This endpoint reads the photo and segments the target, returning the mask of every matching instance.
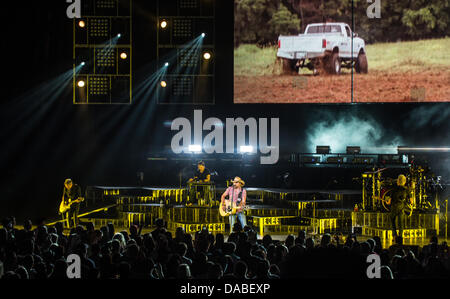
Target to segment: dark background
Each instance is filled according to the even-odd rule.
[[[224,121],[226,117],[280,118],[280,162],[273,166],[259,166],[243,171],[249,186],[279,186],[279,174],[288,170],[283,157],[290,153],[311,151],[308,134],[320,124],[331,125],[351,119],[365,123],[376,124],[379,135],[373,137],[375,143],[386,144],[399,139],[407,146],[448,146],[450,109],[447,103],[329,105],[325,104],[233,104],[233,1],[217,1],[216,14],[215,92],[216,106],[188,105],[157,105],[154,96],[135,98],[130,106],[81,106],[73,105],[71,86],[67,86],[59,96],[48,94],[48,87],[58,75],[72,68],[72,21],[66,17],[67,2],[61,0],[47,1],[20,1],[2,11],[2,67],[7,79],[2,79],[1,116],[1,152],[0,159],[1,173],[0,216],[15,215],[20,223],[23,218],[55,217],[65,178],[70,177],[83,187],[98,185],[133,186],[137,184],[136,173],[141,171],[145,173],[144,183],[149,186],[178,184],[180,170],[187,171],[195,166],[195,160],[173,165],[160,165],[146,159],[153,153],[169,153],[172,133],[166,123],[177,117],[187,117],[193,121],[193,109],[203,109],[203,118],[217,117]],[[156,60],[156,38],[154,1],[135,1],[133,5],[133,86],[151,74],[146,73],[147,66]],[[227,164],[208,163],[207,168],[218,170],[221,180],[236,174],[236,169],[230,169]],[[310,177],[305,170],[296,170],[298,186],[305,187],[305,177]],[[435,165],[440,173],[448,173],[448,163],[440,162]],[[330,179],[319,176],[308,181],[319,181],[326,186]],[[349,136],[359,133],[357,127],[348,129]]]

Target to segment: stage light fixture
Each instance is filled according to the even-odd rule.
[[[188,147],[188,151],[191,152],[200,152],[202,151],[202,147],[199,145],[189,145]]]
[[[330,146],[316,146],[316,153],[319,154],[330,154]]]
[[[120,38],[121,36],[120,32],[118,35],[117,33],[117,37]]]
[[[161,21],[160,26],[163,30],[164,29],[166,28],[168,24],[166,20],[162,20],[164,21]]]
[[[83,62],[80,63],[81,66],[84,66],[85,64],[84,60]]]
[[[122,59],[126,59],[127,58],[127,54],[124,52],[123,51],[120,55],[121,60]]]
[[[203,55],[203,57],[205,60],[209,60],[211,58],[211,54],[209,52],[205,52]]]
[[[81,20],[78,22],[78,26],[81,28],[84,28],[86,24],[85,23],[83,20]]]
[[[240,146],[240,152],[243,153],[252,153],[253,151],[253,146],[249,145],[245,145],[247,146]]]
[[[207,35],[204,33],[202,33],[201,36],[203,38]]]
[[[349,154],[359,154],[361,153],[361,149],[360,146],[347,146],[346,149],[346,153]]]
[[[169,65],[169,63],[167,62],[163,65],[166,67],[170,66]]]
[[[161,87],[165,88],[167,86],[167,82],[165,81],[161,81],[160,83]]]
[[[85,86],[85,82],[82,80],[80,80],[80,82],[79,80],[77,84],[79,88],[83,88]]]

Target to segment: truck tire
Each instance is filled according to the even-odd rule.
[[[313,75],[315,76],[323,74],[324,72],[328,72],[326,70],[326,64],[327,62],[325,58],[323,59],[316,59],[312,60],[313,69],[312,67]]]
[[[357,58],[356,64],[355,65],[355,69],[357,73],[362,73],[367,74],[368,72],[368,65],[367,58],[365,54],[366,53],[360,53]]]
[[[285,74],[298,74],[298,67],[296,67],[296,65],[297,61],[284,58],[282,58],[282,73]]]
[[[339,75],[341,71],[341,62],[338,53],[332,53],[328,58],[327,69],[328,73],[333,74]]]

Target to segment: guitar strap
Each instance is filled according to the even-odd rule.
[[[241,188],[241,190],[238,195],[239,204],[241,202],[242,198],[242,194],[244,189]],[[231,191],[231,195],[232,207],[233,209],[234,202],[233,198],[234,194],[234,190],[232,188]],[[237,204],[237,201],[236,202]]]
[[[231,199],[230,197],[231,201],[231,209],[233,209],[234,202],[233,198],[234,196],[234,192],[233,187],[229,187],[231,188],[230,193],[231,191]]]

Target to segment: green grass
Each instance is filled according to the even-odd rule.
[[[450,68],[450,37],[441,39],[432,39],[408,42],[384,43],[375,44],[366,46],[367,55],[369,66],[369,70],[390,71],[395,72],[420,71]]]
[[[234,51],[234,71],[235,75],[249,76],[254,75],[273,75],[276,67],[276,59],[277,47],[270,47],[260,48],[255,45],[250,44],[242,45]]]
[[[450,37],[439,39],[432,39],[408,42],[386,43],[380,43],[366,46],[367,57],[369,65],[369,71],[408,72],[410,71],[417,72],[429,70],[445,70],[450,68]],[[277,47],[270,47],[260,48],[255,45],[247,44],[241,46],[234,51],[234,69],[235,75],[241,76],[272,75],[281,73],[281,62],[276,60]],[[307,73],[312,73],[305,68],[302,72]]]

